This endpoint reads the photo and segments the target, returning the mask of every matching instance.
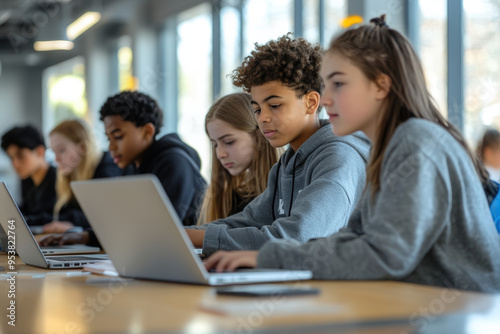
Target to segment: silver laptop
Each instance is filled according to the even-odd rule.
[[[301,280],[312,279],[311,271],[249,269],[225,273],[209,273],[198,256],[193,250],[193,246],[159,180],[153,175],[141,175],[83,181],[73,181],[71,187],[78,201],[102,245],[106,250],[120,276],[137,278],[209,285],[219,285]],[[116,230],[120,230],[120,237],[117,236]]]
[[[84,255],[50,256],[45,256],[39,246],[32,234],[18,207],[4,182],[0,183],[0,223],[8,238],[8,245],[15,244],[15,248],[22,261],[26,264],[44,268],[56,269],[73,268],[80,268],[84,265],[108,258],[106,254]],[[71,250],[77,247],[69,247]]]

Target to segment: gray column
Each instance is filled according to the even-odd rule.
[[[301,0],[294,0],[294,37],[296,38],[303,37],[303,1]]]
[[[448,120],[463,132],[464,126],[464,55],[463,34],[464,30],[463,13],[463,0],[448,0],[448,13],[447,28],[448,32],[447,47],[447,66],[448,80],[447,84],[448,88]]]
[[[178,73],[177,68],[178,64],[177,53],[177,16],[173,16],[167,19],[160,45],[160,56],[162,67],[162,73],[164,73],[164,79],[162,82],[162,98],[160,101],[164,114],[164,125],[161,133],[177,132],[178,114]]]

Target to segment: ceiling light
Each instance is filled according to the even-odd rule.
[[[51,41],[38,41],[34,43],[34,49],[37,51],[43,51],[62,50],[72,50],[75,44],[71,41],[61,40],[53,40]]]
[[[66,30],[67,37],[71,40],[75,39],[88,29],[97,23],[101,18],[101,14],[98,12],[92,12],[90,11],[85,13],[68,26]]]

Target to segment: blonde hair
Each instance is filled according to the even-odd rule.
[[[68,120],[62,122],[53,129],[49,134],[60,134],[76,144],[82,144],[83,147],[82,160],[79,166],[69,175],[64,175],[58,171],[56,186],[57,200],[54,209],[54,216],[57,217],[62,207],[75,198],[70,187],[70,182],[76,180],[88,180],[92,178],[103,154],[98,148],[90,129],[87,124],[79,120]]]
[[[227,217],[235,205],[233,198],[235,194],[247,199],[255,197],[262,193],[266,188],[270,169],[279,159],[282,149],[276,149],[267,141],[260,131],[253,113],[250,94],[244,93],[234,93],[221,98],[214,103],[208,112],[205,119],[205,129],[208,135],[207,124],[211,121],[216,119],[226,122],[236,128],[252,135],[256,141],[256,146],[251,166],[244,172],[237,176],[232,176],[220,163],[213,148],[211,156],[212,163],[211,180],[203,201],[197,225]]]
[[[448,131],[465,149],[472,161],[483,184],[489,176],[475,155],[470,149],[459,130],[441,115],[427,89],[424,74],[419,59],[408,40],[397,31],[389,28],[385,22],[385,14],[380,17],[372,19],[370,24],[346,30],[333,40],[326,52],[337,52],[349,60],[362,71],[369,80],[376,83],[379,76],[383,74],[388,76],[391,81],[390,91],[387,97],[385,106],[386,112],[381,116],[377,129],[376,140],[371,151],[370,161],[367,166],[367,184],[372,185],[372,197],[380,188],[380,177],[384,155],[390,140],[399,125],[411,118],[425,119],[438,124]]]

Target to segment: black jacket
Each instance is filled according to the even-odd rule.
[[[40,215],[48,215],[52,216],[53,211],[56,200],[56,193],[55,186],[57,174],[55,167],[50,166],[43,180],[38,186],[35,185],[30,177],[21,182],[22,201],[20,207],[21,212],[28,222],[31,220],[36,220],[36,217]]]
[[[143,154],[140,165],[137,169],[138,174],[153,174],[157,176],[163,186],[179,217],[185,226],[196,224],[198,209],[206,187],[206,183],[200,173],[201,161],[199,155],[194,149],[183,142],[177,134],[169,134],[155,141]]]

